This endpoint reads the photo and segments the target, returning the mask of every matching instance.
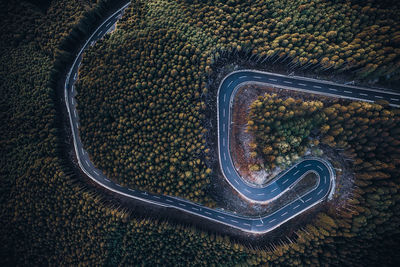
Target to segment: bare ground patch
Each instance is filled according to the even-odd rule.
[[[262,165],[264,160],[260,157],[254,158],[250,156],[251,149],[249,144],[255,142],[255,138],[252,133],[246,131],[247,125],[247,120],[249,113],[251,103],[256,100],[259,96],[264,94],[265,92],[262,88],[249,86],[248,85],[240,88],[236,94],[234,99],[232,111],[232,121],[230,135],[230,147],[231,155],[234,165],[241,177],[242,177],[247,181],[251,183],[261,185],[265,183],[268,175],[264,170],[258,171],[254,171],[250,170],[250,166],[255,164]]]

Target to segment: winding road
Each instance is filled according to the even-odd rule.
[[[82,57],[83,51],[89,46],[105,35],[122,15],[129,3],[122,7],[104,21],[88,39],[77,55],[66,78],[64,90],[65,102],[67,108],[73,139],[75,152],[80,169],[91,179],[104,188],[120,195],[161,206],[180,210],[226,225],[251,233],[265,233],[271,231],[287,221],[300,214],[328,198],[332,196],[334,189],[335,174],[331,165],[325,160],[318,158],[306,158],[300,161],[264,187],[257,187],[246,182],[239,176],[233,165],[229,149],[229,136],[231,121],[231,109],[234,96],[238,88],[246,83],[260,83],[295,90],[365,101],[372,101],[380,99],[386,100],[393,106],[400,107],[400,94],[389,91],[376,91],[371,89],[342,85],[329,82],[299,77],[291,77],[282,75],[251,70],[243,70],[234,72],[225,77],[218,90],[218,107],[217,111],[218,125],[218,147],[221,171],[228,182],[239,194],[251,202],[262,203],[276,199],[289,190],[309,172],[317,173],[318,180],[317,185],[300,197],[271,214],[257,218],[243,216],[217,209],[213,209],[176,197],[155,194],[124,187],[108,179],[103,172],[95,167],[84,148],[79,136],[79,116],[76,109],[75,91],[74,84],[78,76],[78,70]]]

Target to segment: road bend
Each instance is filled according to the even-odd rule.
[[[74,83],[78,77],[78,70],[84,50],[109,32],[123,13],[129,2],[106,19],[93,33],[88,39],[77,55],[66,78],[64,89],[65,102],[72,132],[75,153],[81,170],[91,179],[104,188],[117,194],[156,205],[179,210],[199,216],[215,222],[248,232],[257,234],[269,232],[291,219],[330,197],[334,191],[335,174],[333,168],[326,160],[319,158],[305,158],[295,164],[267,185],[262,187],[258,187],[245,182],[237,172],[233,165],[229,149],[229,135],[231,120],[231,111],[233,98],[238,88],[245,83],[259,83],[284,88],[312,93],[371,102],[377,100],[387,100],[392,106],[399,107],[400,103],[400,95],[390,91],[376,91],[371,89],[337,84],[329,82],[299,77],[294,77],[252,70],[245,70],[233,72],[224,78],[218,90],[218,109],[217,113],[218,123],[218,148],[220,164],[220,168],[225,178],[238,193],[249,201],[257,203],[264,203],[278,198],[284,193],[289,190],[309,172],[314,172],[318,178],[317,185],[301,196],[272,213],[261,217],[248,217],[217,209],[213,209],[176,197],[155,194],[123,186],[107,178],[102,171],[94,166],[79,137],[79,116],[76,107]]]

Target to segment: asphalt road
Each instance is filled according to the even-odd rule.
[[[263,72],[252,70],[241,70],[229,74],[222,82],[219,88],[218,95],[218,139],[220,166],[221,170],[228,181],[237,192],[250,201],[261,203],[270,201],[278,197],[297,183],[300,177],[304,172],[303,168],[295,165],[285,174],[276,179],[265,187],[259,188],[244,181],[237,172],[232,161],[229,149],[229,137],[231,122],[231,110],[234,97],[238,88],[247,83],[256,83],[306,92],[325,95],[364,101],[386,100],[393,106],[399,106],[400,93],[376,91],[370,89],[337,84],[330,82],[300,77],[292,77],[271,73]],[[329,167],[328,163],[321,159],[316,159],[312,162],[313,170],[323,177]],[[315,189],[314,199],[317,200],[317,196],[321,196],[320,189]],[[322,165],[326,165],[325,170]],[[321,169],[317,168],[318,164]]]
[[[290,87],[296,90],[303,90],[313,93],[326,93],[340,97],[355,98],[366,101],[385,99],[395,106],[399,105],[399,95],[389,92],[376,92],[369,89],[352,87],[297,77],[289,77],[276,74],[247,70],[232,73],[225,78],[221,84],[218,95],[218,131],[220,166],[225,177],[235,190],[244,197],[253,202],[264,202],[273,200],[292,188],[304,175],[311,171],[316,173],[319,178],[316,186],[304,195],[271,214],[261,217],[247,217],[217,209],[213,209],[176,197],[152,194],[147,192],[124,187],[108,179],[102,172],[94,166],[84,148],[79,136],[79,118],[76,107],[74,83],[78,77],[78,70],[81,60],[82,52],[109,31],[122,14],[127,4],[104,21],[88,40],[77,55],[65,82],[65,101],[69,116],[76,156],[80,167],[87,176],[101,186],[118,194],[157,205],[180,210],[251,233],[266,233],[276,228],[287,221],[324,200],[333,193],[335,174],[329,163],[322,159],[314,158],[307,158],[297,163],[277,178],[273,182],[262,188],[249,185],[239,176],[233,166],[229,150],[229,135],[232,99],[239,85],[248,82],[257,82],[284,87]]]

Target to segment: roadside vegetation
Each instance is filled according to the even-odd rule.
[[[351,235],[360,231],[360,227],[367,227],[374,213],[379,216],[372,221],[382,222],[393,214],[398,221],[398,198],[400,170],[400,110],[389,107],[383,100],[378,103],[356,102],[341,100],[318,101],[297,99],[291,97],[281,98],[274,94],[267,94],[253,102],[249,113],[248,130],[255,135],[256,142],[250,145],[255,157],[258,153],[265,159],[265,168],[272,168],[276,166],[284,167],[304,155],[305,151],[312,145],[316,146],[320,143],[339,150],[345,159],[351,162],[351,167],[354,172],[354,187],[351,198],[347,200],[347,204],[352,206],[353,224],[344,227],[343,231]],[[341,198],[340,193],[335,196]],[[276,149],[281,152],[276,154]]]
[[[51,1],[4,1],[0,3],[1,28],[0,55],[1,120],[0,157],[0,236],[0,266],[89,265],[171,265],[176,266],[199,265],[331,265],[354,266],[395,264],[399,242],[399,179],[398,128],[389,126],[398,121],[398,114],[381,105],[342,104],[326,115],[344,130],[326,140],[329,144],[341,146],[345,136],[349,152],[354,154],[355,182],[357,186],[347,201],[340,206],[322,211],[300,229],[289,229],[293,234],[265,248],[238,243],[229,237],[162,220],[135,218],[116,205],[74,173],[70,159],[64,150],[67,140],[63,138],[55,90],[57,80],[52,80],[73,56],[71,50],[90,28],[88,23],[96,21],[96,14],[88,12],[107,1],[88,1],[55,0]],[[285,51],[291,45],[296,52],[297,43],[281,35],[298,33],[300,43],[314,48],[298,52],[294,58],[309,58],[308,64],[292,63],[316,71],[321,71],[323,55],[337,54],[347,62],[330,69],[338,71],[351,70],[357,75],[368,73],[368,64],[373,63],[376,68],[369,77],[396,80],[398,56],[398,4],[385,6],[379,2],[351,2],[299,1],[287,6],[285,1],[242,3],[234,1],[134,1],[114,35],[98,43],[85,55],[79,79],[79,109],[82,125],[82,137],[94,161],[109,174],[120,172],[124,183],[167,192],[207,203],[206,192],[209,176],[205,162],[207,148],[203,141],[204,106],[202,96],[207,93],[207,75],[216,70],[211,67],[215,57],[222,56],[222,51],[237,51],[247,49],[256,55],[264,55],[265,63],[271,64],[280,58],[291,63]],[[341,119],[354,110],[352,131],[358,138],[351,139]],[[159,183],[154,170],[159,170],[165,178]],[[337,29],[337,35],[331,39],[324,33]],[[192,184],[190,189],[178,184],[181,176],[185,183]],[[315,52],[315,45],[321,43],[322,54]],[[362,48],[369,51],[365,60],[366,53],[355,53]],[[130,172],[144,179],[143,185]],[[173,157],[183,165],[171,162]],[[108,141],[110,146],[99,147]],[[71,35],[71,28],[78,26]]]
[[[209,205],[215,205],[207,192],[214,174],[206,164],[209,149],[204,142],[209,118],[205,118],[205,96],[210,89],[207,83],[209,75],[218,70],[213,64],[226,54],[247,53],[250,59],[271,64],[278,62],[287,64],[288,68],[305,69],[315,72],[330,70],[339,73],[351,71],[357,78],[398,80],[398,63],[400,51],[396,42],[400,27],[394,22],[398,15],[390,8],[377,9],[370,2],[362,6],[346,2],[334,4],[322,1],[300,1],[288,7],[285,1],[255,2],[227,1],[162,1],[138,1],[129,6],[115,33],[99,42],[85,53],[77,86],[77,96],[81,125],[80,131],[83,142],[95,164],[114,180],[123,185],[157,193],[174,195]],[[291,149],[301,150],[305,143],[293,144],[318,121],[309,120],[306,113],[302,118],[309,124],[290,137],[286,134],[292,143]],[[287,161],[276,154],[285,153],[285,147],[271,151],[270,162]],[[319,114],[316,106],[314,112],[317,118]]]
[[[324,104],[320,101],[304,101],[301,99],[295,99],[291,97],[283,99],[276,94],[266,94],[260,97],[250,105],[250,110],[247,129],[255,135],[255,141],[249,145],[252,150],[250,156],[255,157],[259,154],[265,159],[265,167],[269,170],[277,166],[282,167],[286,167],[304,155],[308,146],[312,143],[319,142],[310,138],[311,132],[327,120],[325,113],[321,112]],[[254,169],[260,169],[259,165],[251,167]]]
[[[277,166],[286,167],[304,155],[311,145],[316,146],[320,143],[346,151],[350,157],[355,157],[355,165],[360,164],[365,161],[371,161],[375,165],[381,165],[380,161],[384,161],[385,170],[390,172],[398,167],[393,159],[399,157],[400,149],[400,137],[399,133],[400,127],[400,110],[391,108],[383,102],[377,103],[334,101],[320,101],[297,99],[290,97],[283,98],[275,94],[265,94],[253,102],[250,107],[247,130],[255,135],[255,142],[249,145],[252,150],[251,155],[255,157],[260,154],[263,158],[267,169],[271,169]],[[255,165],[256,169],[261,167]]]

